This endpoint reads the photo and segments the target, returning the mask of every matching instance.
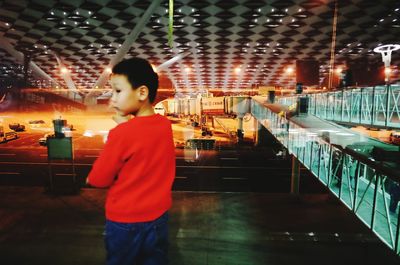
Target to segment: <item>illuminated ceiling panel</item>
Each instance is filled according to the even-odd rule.
[[[227,92],[231,89],[249,88],[258,85],[287,85],[294,82],[293,77],[286,74],[284,70],[288,65],[295,66],[297,60],[311,59],[318,60],[321,65],[321,76],[326,74],[326,66],[329,61],[332,28],[333,6],[332,1],[284,1],[280,0],[266,1],[245,0],[241,1],[175,1],[174,20],[174,49],[169,48],[167,39],[168,23],[168,0],[164,2],[155,12],[125,57],[138,56],[149,59],[153,65],[157,66],[182,52],[190,51],[191,55],[187,56],[162,72],[163,80],[171,79],[171,82],[160,82],[166,87],[174,86],[176,90],[195,90],[201,88],[220,89]],[[5,0],[0,3],[0,36],[14,45],[15,49],[31,55],[34,62],[53,78],[63,83],[56,60],[50,51],[55,51],[62,57],[76,85],[83,88],[91,88],[118,49],[150,4],[150,1],[143,0],[133,1],[13,1]],[[381,56],[371,51],[379,44],[400,43],[400,2],[396,0],[386,1],[364,0],[339,0],[339,10],[336,51],[338,64],[345,60],[355,60],[366,57],[370,63],[381,64]],[[16,61],[0,47],[0,81],[20,74],[23,63]],[[399,67],[400,59],[400,52],[393,53],[392,65]]]

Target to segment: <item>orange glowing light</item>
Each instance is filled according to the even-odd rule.
[[[68,73],[68,69],[66,67],[62,67],[60,71],[61,71],[62,74],[64,74]]]
[[[286,73],[288,74],[292,74],[294,71],[293,67],[289,67],[287,68],[286,69]]]
[[[236,67],[234,70],[236,74],[239,74],[241,72],[241,68],[240,67]]]
[[[336,70],[336,72],[338,75],[342,73],[343,69],[340,67],[339,66]]]
[[[390,67],[385,67],[384,71],[385,75],[389,75],[391,72],[392,71]]]

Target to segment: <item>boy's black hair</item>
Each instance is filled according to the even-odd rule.
[[[115,65],[112,70],[112,73],[115,74],[125,75],[132,86],[135,89],[143,85],[147,87],[149,91],[149,99],[150,103],[153,103],[156,97],[158,86],[158,75],[154,71],[150,63],[146,60],[138,57],[128,59],[124,60]]]

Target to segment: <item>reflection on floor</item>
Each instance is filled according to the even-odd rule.
[[[330,195],[318,194],[295,196],[287,194],[179,192],[174,192],[174,205],[170,212],[170,264],[180,264],[200,265],[213,264],[217,265],[228,264],[270,265],[301,264],[399,264],[400,259],[381,242],[354,216],[339,202]],[[43,189],[38,187],[0,187],[0,255],[2,264],[32,265],[36,264],[79,265],[104,264],[103,236],[103,204],[106,190],[84,189],[77,196],[53,196],[43,193]]]

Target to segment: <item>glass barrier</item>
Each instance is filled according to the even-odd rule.
[[[376,183],[376,175],[374,170],[368,166],[360,162],[361,165],[357,180],[357,193],[355,206],[354,211],[359,218],[369,227],[371,228],[372,222],[372,216],[373,210],[375,189]]]
[[[388,107],[388,115],[389,113],[387,120],[388,120],[387,125],[393,127],[399,127],[400,113],[399,107],[400,105],[400,85],[396,86],[392,86],[390,87],[390,91],[388,99],[389,102]]]
[[[323,131],[319,134],[303,128],[272,111],[253,100],[251,110],[253,116],[277,138],[288,150],[292,154],[322,182],[336,196],[389,247],[399,253],[399,214],[400,186],[398,182],[380,173],[374,168],[362,162],[338,146],[332,145],[325,140]],[[359,91],[352,94],[343,94],[354,100],[355,95],[360,95]],[[352,106],[348,105],[346,112],[351,113]],[[328,97],[337,98],[333,93],[329,93]],[[321,101],[321,97],[316,97],[315,102]],[[346,114],[349,119],[352,114]],[[362,93],[368,93],[365,89]],[[332,112],[338,114],[336,110]]]
[[[384,126],[386,122],[387,113],[387,91],[386,87],[382,86],[378,86],[380,87],[374,87],[374,94],[373,115],[373,119],[372,123],[375,125],[379,125]]]
[[[361,115],[360,111],[362,102],[361,101],[361,89],[355,89],[351,90],[351,99],[350,110],[351,108],[350,115],[350,122],[357,123],[361,123]]]
[[[389,126],[396,128],[400,128],[400,85],[393,85],[389,86],[382,86],[347,89],[339,91],[322,93],[306,94],[310,98],[309,103],[308,113],[316,116],[320,118],[334,121],[349,122],[365,125]],[[305,95],[296,95],[298,96],[278,97],[276,102],[286,106],[290,106],[296,103],[297,97]]]
[[[361,99],[362,97],[360,113],[361,117],[361,123],[366,124],[371,124],[372,122],[372,117],[373,93],[373,88],[362,88],[360,94],[361,92]]]
[[[344,121],[350,121],[351,114],[352,110],[352,91],[354,90],[343,90],[343,92],[342,99],[343,97],[342,109],[341,120]]]

